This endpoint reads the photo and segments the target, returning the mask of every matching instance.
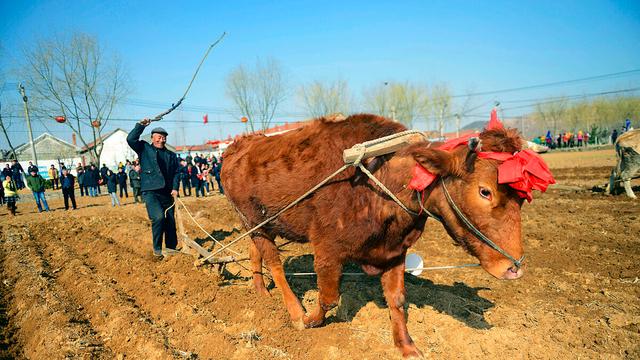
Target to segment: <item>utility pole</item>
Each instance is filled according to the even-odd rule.
[[[32,157],[37,168],[38,163],[33,136],[28,108],[28,98],[25,93],[25,89],[23,85],[19,83],[19,90],[21,94],[24,105],[25,116],[27,124],[31,147],[32,153]]]
[[[440,113],[440,124],[439,122],[440,138],[443,139],[444,139],[444,115],[447,105],[448,104],[444,103]]]
[[[460,127],[460,114],[457,114],[455,115],[456,119],[456,137],[459,137]]]

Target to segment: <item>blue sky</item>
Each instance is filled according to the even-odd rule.
[[[176,111],[161,123],[171,132],[184,132],[185,142],[196,143],[243,131],[243,126],[223,109],[233,109],[233,104],[225,95],[224,79],[239,64],[253,65],[257,59],[276,58],[285,68],[290,90],[289,100],[280,109],[279,121],[301,120],[295,94],[300,85],[310,81],[344,79],[357,97],[365,88],[389,81],[409,81],[422,84],[447,83],[454,94],[511,88],[640,69],[640,1],[426,1],[384,2],[370,1],[334,2],[286,1],[272,2],[232,1],[175,2],[161,1],[113,1],[105,2],[85,1],[0,1],[0,43],[3,49],[0,66],[4,70],[21,66],[21,50],[35,41],[73,32],[83,32],[96,36],[106,49],[119,55],[130,72],[132,92],[128,101],[118,109],[118,118],[137,118],[154,115],[164,108],[133,106],[131,102],[143,100],[168,106],[182,94],[201,56],[209,44],[225,30],[229,35],[210,55],[185,102],[185,106],[204,106],[210,111]],[[572,95],[639,87],[640,72],[618,77],[472,98],[473,105],[487,104],[492,100],[509,101],[551,96]],[[18,144],[27,140],[22,119],[14,119],[10,129]],[[3,106],[20,100],[13,88],[6,86],[2,94]],[[71,134],[62,126],[48,121],[47,126],[56,135],[68,140]],[[518,116],[530,109],[505,110],[505,116]],[[112,127],[132,128],[134,122],[111,122]],[[40,121],[34,121],[36,135],[45,130]],[[205,112],[209,113],[210,124],[198,124]],[[488,115],[490,104],[477,110]],[[5,82],[21,81],[5,74]],[[179,125],[178,118],[188,121]],[[0,148],[6,144],[0,139]]]

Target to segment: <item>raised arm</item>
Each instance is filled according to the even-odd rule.
[[[142,121],[138,122],[132,131],[128,134],[127,139],[128,144],[136,153],[140,154],[144,148],[144,141],[139,140],[140,137],[145,128],[150,124],[150,119],[143,119]]]

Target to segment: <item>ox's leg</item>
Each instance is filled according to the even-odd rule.
[[[631,198],[635,199],[637,198],[632,189],[631,184],[631,180],[632,179],[628,178],[623,181],[626,194],[628,196]]]
[[[253,281],[254,287],[257,293],[263,295],[268,296],[270,295],[268,291],[265,286],[264,281],[262,269],[262,256],[255,243],[252,241],[250,245],[249,253],[253,276]]]
[[[393,335],[395,345],[401,350],[404,357],[422,357],[422,354],[416,346],[410,336],[407,329],[404,305],[405,303],[405,293],[404,276],[405,266],[403,262],[382,273],[381,281],[386,301],[389,308],[392,325]]]
[[[317,281],[319,293],[317,306],[311,315],[305,317],[304,321],[306,327],[315,327],[323,324],[326,313],[338,304],[340,294],[339,293],[340,278],[342,273],[342,264],[339,260],[335,259],[324,258],[318,257],[318,252],[316,252],[316,257],[314,260],[314,268],[317,274]]]
[[[302,305],[296,296],[292,291],[286,279],[282,263],[280,259],[279,252],[274,242],[266,238],[259,236],[257,236],[252,239],[263,258],[273,277],[273,281],[282,293],[285,305],[290,315],[293,325],[297,329],[304,329],[304,324],[303,319],[305,314]]]
[[[615,168],[611,170],[611,172],[609,182],[606,187],[605,192],[605,194],[615,195],[616,183],[616,173]]]

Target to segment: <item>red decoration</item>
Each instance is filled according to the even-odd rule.
[[[64,123],[66,121],[66,117],[64,116],[56,116],[55,119],[56,122],[60,123]]]
[[[502,123],[499,119],[497,113],[497,108],[495,107],[491,110],[490,120],[486,128],[487,130],[500,129],[504,129],[504,127]]]
[[[539,155],[530,149],[526,149],[513,155],[505,153],[493,152],[481,152],[477,155],[482,158],[498,160],[503,162],[498,168],[498,183],[503,184],[507,184],[517,191],[519,196],[526,199],[529,203],[533,200],[532,193],[533,189],[545,192],[549,185],[556,183],[548,167]]]
[[[206,124],[208,123],[208,114],[205,114],[203,117],[203,123]]]
[[[242,123],[244,123],[248,122],[248,118],[246,117],[242,117],[241,120]]]
[[[413,176],[408,186],[411,189],[419,191],[423,191],[427,187],[438,177],[427,170],[422,166],[420,164],[416,164],[414,167],[412,172]]]
[[[100,120],[95,120],[91,122],[92,126],[96,128],[98,128],[102,125],[101,124]]]
[[[514,189],[520,197],[525,199],[529,202],[533,200],[532,191],[533,189],[545,192],[549,185],[555,183],[553,176],[543,159],[536,153],[529,149],[525,149],[514,154],[499,152],[477,152],[479,158],[496,160],[502,162],[498,168],[498,184],[506,184]],[[408,186],[410,188],[418,191],[422,191],[436,179],[436,175],[431,173],[419,164],[416,164],[413,170],[413,176]],[[472,134],[458,138],[452,139],[437,148],[448,151],[458,146],[468,144],[469,139],[475,135]],[[490,120],[486,128],[487,130],[496,129],[503,129],[504,127],[498,118],[496,109],[495,107],[492,111]]]

